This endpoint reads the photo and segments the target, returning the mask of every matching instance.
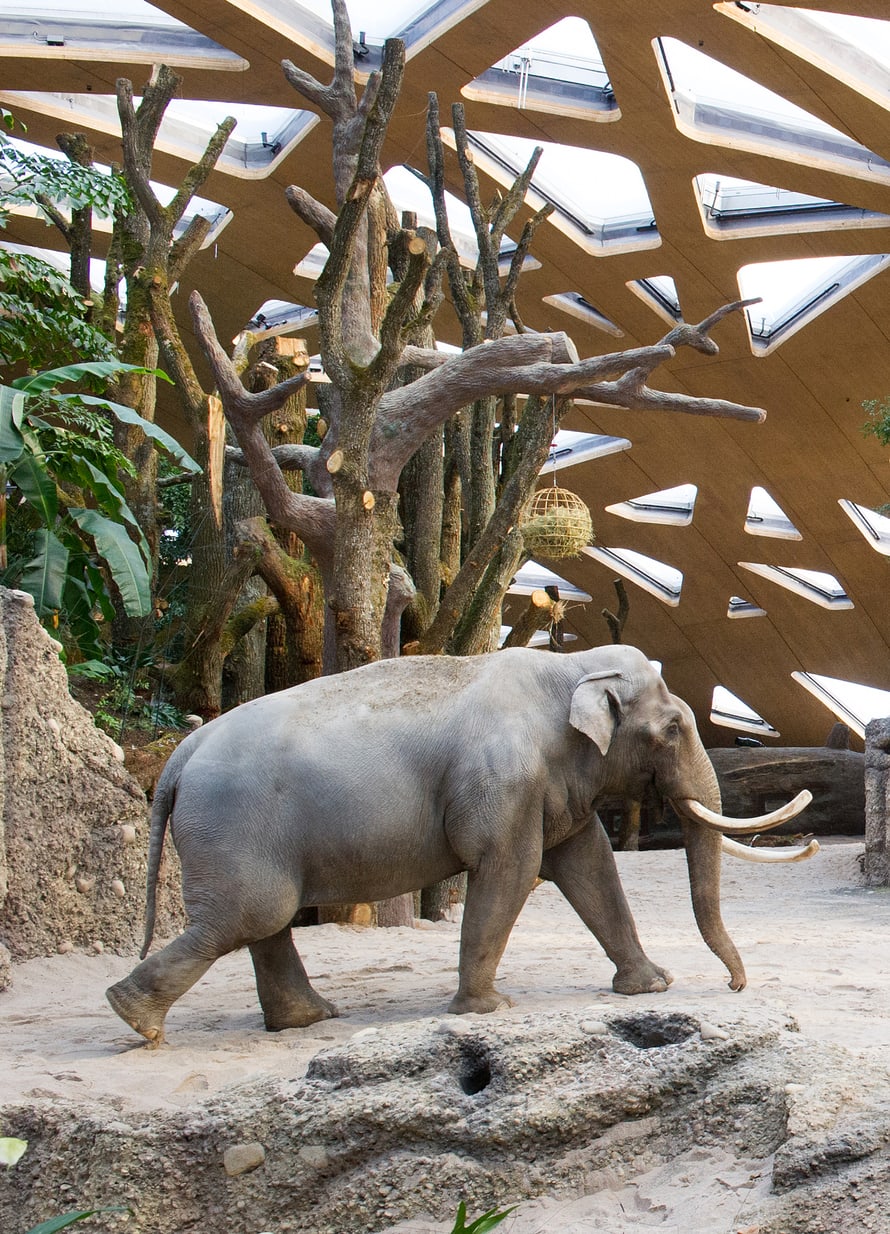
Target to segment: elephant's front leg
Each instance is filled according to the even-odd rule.
[[[459,987],[447,1010],[460,1015],[469,1012],[486,1013],[513,1004],[513,1000],[494,988],[495,975],[512,928],[536,880],[540,866],[540,847],[524,854],[488,854],[468,874],[466,898],[462,923],[459,969]]]
[[[593,814],[587,826],[580,832],[545,853],[541,869],[542,877],[550,879],[557,885],[592,932],[617,968],[612,985],[615,992],[627,994],[665,991],[673,979],[668,972],[650,961],[643,951],[632,915],[621,885],[611,845],[597,815]]]

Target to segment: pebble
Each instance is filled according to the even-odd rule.
[[[223,1156],[223,1165],[226,1172],[229,1176],[236,1176],[254,1170],[263,1164],[266,1156],[264,1146],[257,1142],[253,1142],[235,1145],[226,1150]]]
[[[74,950],[74,943],[70,940],[67,939],[60,942],[57,949],[59,954],[71,954]]]
[[[137,835],[135,826],[131,824],[121,824],[120,829],[121,837],[124,843],[134,843]]]
[[[75,885],[78,892],[85,893],[91,891],[95,883],[95,877],[91,876],[79,876],[75,878]]]
[[[316,1145],[305,1145],[299,1151],[298,1156],[304,1163],[313,1168],[321,1170],[327,1166],[329,1160],[326,1148],[322,1144]]]
[[[724,1030],[706,1021],[701,1021],[700,1026],[700,1035],[702,1040],[730,1040],[730,1034]]]
[[[126,893],[126,889],[122,880],[116,878],[111,881],[110,886],[112,891],[115,896],[121,899],[125,897]]]
[[[100,940],[94,940],[92,944],[92,950],[97,954],[102,954],[104,951],[104,943]]]
[[[605,1021],[593,1019],[584,1019],[579,1024],[580,1031],[588,1035],[597,1036],[605,1036],[609,1035],[609,1027]]]

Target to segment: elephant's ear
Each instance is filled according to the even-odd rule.
[[[616,693],[603,684],[604,680],[620,678],[622,674],[616,670],[605,670],[583,677],[575,688],[571,701],[570,718],[571,725],[589,737],[605,756],[608,750],[621,715],[621,705]]]

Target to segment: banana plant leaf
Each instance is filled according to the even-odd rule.
[[[52,532],[45,528],[40,528],[35,533],[35,543],[38,551],[34,558],[27,564],[19,582],[19,587],[33,596],[38,616],[45,616],[61,608],[67,575],[69,551]]]
[[[52,529],[58,514],[58,497],[56,485],[47,471],[45,462],[41,456],[26,451],[16,464],[7,470],[7,478],[16,485],[38,515],[45,528]]]
[[[71,507],[68,512],[81,530],[92,538],[97,552],[107,565],[118,589],[127,615],[135,617],[147,616],[152,610],[150,588],[149,571],[139,547],[129,536],[125,528],[107,518],[95,510]]]
[[[25,395],[9,386],[0,384],[0,464],[10,462],[18,458],[24,450],[25,441],[20,430],[24,411]]]

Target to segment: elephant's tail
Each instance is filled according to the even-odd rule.
[[[190,754],[182,748],[190,742],[183,742],[173,753],[165,766],[156,786],[151,809],[146,884],[145,933],[139,959],[145,959],[152,941],[155,927],[157,906],[157,883],[168,821],[171,814],[182,767]]]

